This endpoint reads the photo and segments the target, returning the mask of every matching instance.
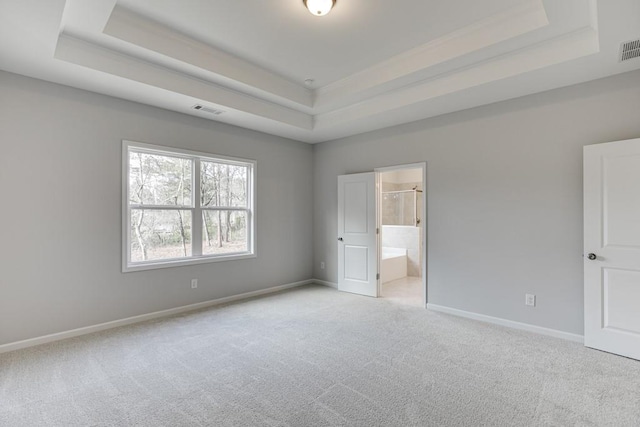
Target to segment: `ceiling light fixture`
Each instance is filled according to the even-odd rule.
[[[323,16],[329,13],[334,6],[337,0],[303,0],[304,5],[306,6],[310,13],[311,13],[315,16]]]

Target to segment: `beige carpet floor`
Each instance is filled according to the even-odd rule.
[[[408,276],[389,282],[383,283],[381,287],[381,297],[389,300],[394,303],[409,305],[417,307],[424,307],[423,296],[423,285],[421,277],[414,277]]]
[[[640,425],[640,362],[584,348],[579,344],[481,323],[378,299],[345,294],[321,286],[308,286],[265,297],[112,330],[0,355],[0,426],[636,426]]]

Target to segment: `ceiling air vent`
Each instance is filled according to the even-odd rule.
[[[224,110],[220,110],[198,104],[197,104],[192,107],[192,109],[202,112],[209,113],[207,114],[220,115],[224,113]]]
[[[634,40],[622,43],[620,53],[620,57],[619,61],[622,62],[631,59],[640,57],[640,39]]]

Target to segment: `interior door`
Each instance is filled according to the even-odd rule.
[[[594,348],[640,360],[640,139],[584,146],[584,251],[585,345]]]
[[[338,275],[338,290],[375,297],[378,297],[378,286],[376,214],[375,172],[338,176]]]

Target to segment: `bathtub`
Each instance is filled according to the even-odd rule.
[[[384,283],[402,278],[407,276],[407,248],[400,248],[382,247],[381,256],[381,264],[380,268],[381,276],[381,283]]]

